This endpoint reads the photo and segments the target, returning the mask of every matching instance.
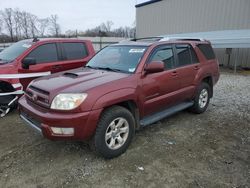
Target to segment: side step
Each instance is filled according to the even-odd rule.
[[[178,112],[190,107],[195,103],[193,102],[185,102],[180,104],[179,104],[175,106],[169,108],[165,110],[154,114],[149,116],[144,117],[140,122],[141,127],[143,127],[149,125],[158,121],[165,118],[170,116]]]

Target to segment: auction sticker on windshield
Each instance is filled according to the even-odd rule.
[[[129,53],[142,53],[146,50],[144,49],[140,49],[142,48],[138,49],[131,49],[130,48]]]
[[[31,47],[31,44],[23,44],[22,46],[25,48],[27,48]]]

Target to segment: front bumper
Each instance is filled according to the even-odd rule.
[[[35,107],[29,104],[25,98],[26,97],[21,97],[19,101],[19,110],[20,116],[25,122],[28,125],[37,131],[38,133],[51,140],[73,140],[82,141],[87,140],[91,138],[95,132],[96,128],[102,109],[95,110],[91,111],[78,113],[52,112],[48,109],[46,110],[39,107]],[[59,135],[53,133],[51,127],[66,128],[74,128],[74,135]]]

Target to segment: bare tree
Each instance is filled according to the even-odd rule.
[[[37,25],[39,34],[41,37],[44,37],[47,27],[48,29],[49,19],[47,18],[43,19],[38,19],[38,27]]]
[[[0,19],[0,35],[2,32],[2,28],[3,22],[1,18]]]
[[[22,37],[21,26],[21,22],[22,24],[21,20],[21,16],[22,14],[17,8],[14,12],[14,26],[15,36],[16,40],[18,40]]]
[[[23,11],[21,14],[21,26],[23,34],[24,39],[25,38],[29,38],[29,20],[28,16],[29,17],[27,12]]]
[[[50,18],[50,26],[51,24],[50,30],[52,35],[58,37],[60,34],[61,30],[60,26],[58,22],[58,16],[56,15],[51,15]]]
[[[38,32],[37,25],[38,20],[37,16],[30,14],[28,14],[29,24],[30,31],[31,35],[33,38],[36,37]]]
[[[50,26],[51,32],[53,31],[53,35],[58,36],[60,33],[60,26],[58,23],[58,19],[57,15],[53,15],[49,18],[40,19],[35,15],[32,14],[25,11],[21,11],[18,9],[12,10],[14,9],[9,8],[8,9],[0,10],[0,34],[2,33],[0,41],[2,41],[3,36],[5,36],[4,41],[5,39],[11,42],[12,41],[19,40],[25,38],[37,37],[38,36],[44,37],[48,32],[47,32]],[[9,40],[8,35],[12,39],[10,40]],[[6,31],[7,35],[5,33]]]
[[[78,30],[67,30],[65,33],[66,36],[69,37],[77,37],[78,36]],[[79,34],[81,34],[81,30],[80,33]]]
[[[112,25],[115,24],[111,21],[107,21],[106,23],[102,23],[100,26],[101,31],[108,33],[112,32],[111,31]]]
[[[136,29],[134,24],[133,23],[132,27],[125,26],[127,27],[121,27],[116,29],[112,29],[113,22],[112,21],[108,21],[104,23],[103,23],[96,27],[95,28],[86,30],[83,34],[80,32],[82,36],[89,36],[93,37],[100,36],[105,37],[103,36],[114,37],[119,37],[130,38],[134,38],[135,36]]]
[[[14,41],[14,12],[12,8],[6,8],[5,10],[1,12],[2,17],[4,22],[4,26],[5,25],[10,37],[11,37],[11,40]]]

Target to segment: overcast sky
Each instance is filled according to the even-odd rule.
[[[44,18],[49,16],[52,14],[57,14],[59,18],[59,22],[62,28],[62,32],[71,29],[85,30],[97,26],[103,22],[110,20],[114,22],[113,29],[122,26],[132,26],[135,20],[135,4],[140,3],[147,0],[0,0],[0,9],[9,8],[18,8],[26,11],[36,15],[40,18]]]

